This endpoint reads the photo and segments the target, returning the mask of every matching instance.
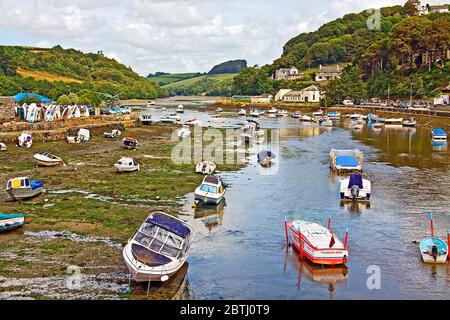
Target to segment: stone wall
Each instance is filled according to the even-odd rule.
[[[0,97],[0,124],[4,122],[13,121],[15,118],[15,102],[14,97]]]

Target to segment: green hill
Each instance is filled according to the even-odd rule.
[[[439,93],[440,89],[448,85],[450,68],[447,51],[450,47],[450,13],[432,13],[418,17],[413,0],[409,0],[405,5],[381,8],[379,23],[373,23],[372,16],[374,12],[366,11],[348,14],[343,17],[327,23],[314,32],[302,33],[287,41],[283,48],[283,54],[271,64],[258,68],[246,68],[235,78],[234,89],[239,94],[257,94],[265,92],[276,92],[280,87],[301,88],[312,80],[312,71],[320,65],[339,64],[347,66],[341,79],[327,83],[320,83],[330,97],[329,101],[334,102],[345,97],[357,98],[364,97],[385,97],[389,86],[391,97],[403,98],[409,97],[411,84],[414,97],[419,98],[431,97]],[[306,73],[308,79],[297,81],[274,81],[270,77],[278,68],[293,66]]]
[[[162,86],[176,82],[177,82],[201,76],[201,73],[175,73],[171,74],[165,74],[157,76],[149,77],[150,80],[158,84],[158,85]]]
[[[199,95],[220,96],[224,95],[226,96],[230,95],[230,90],[232,86],[234,79],[237,74],[216,74],[212,75],[203,75],[196,77],[176,82],[171,83],[163,86],[162,88],[168,90],[170,95]]]
[[[13,95],[21,91],[26,92],[32,91],[57,100],[62,94],[77,93],[86,96],[96,95],[101,98],[111,95],[118,95],[122,99],[140,98],[145,99],[151,99],[167,94],[157,84],[139,75],[130,68],[112,59],[105,57],[102,52],[94,53],[85,53],[72,49],[64,49],[60,46],[56,46],[50,49],[14,46],[0,46],[0,95]]]

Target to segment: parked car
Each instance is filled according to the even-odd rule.
[[[343,105],[350,106],[354,105],[354,102],[351,100],[346,99],[348,100],[343,100],[342,103]]]

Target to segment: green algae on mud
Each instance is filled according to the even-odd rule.
[[[204,176],[195,173],[195,164],[173,164],[171,156],[172,149],[178,142],[171,139],[173,131],[179,126],[155,125],[146,127],[130,128],[123,135],[135,137],[142,143],[137,150],[129,150],[122,147],[121,137],[114,140],[106,139],[100,136],[93,136],[89,142],[78,144],[69,144],[65,142],[34,143],[30,150],[8,145],[8,151],[0,153],[0,183],[3,188],[9,178],[20,176],[29,176],[33,179],[42,179],[47,192],[43,195],[26,201],[11,202],[1,199],[2,203],[1,211],[7,213],[21,212],[26,214],[26,223],[22,228],[0,235],[0,248],[8,248],[9,259],[4,258],[0,266],[0,276],[20,278],[30,278],[63,275],[69,265],[82,266],[83,273],[96,274],[103,272],[114,272],[127,273],[120,250],[108,246],[101,242],[74,242],[69,239],[47,238],[35,238],[24,235],[25,232],[56,231],[65,231],[87,236],[107,238],[124,245],[151,210],[162,210],[176,215],[182,204],[180,200],[187,192],[192,192]],[[33,154],[40,151],[48,151],[61,157],[67,165],[51,168],[37,167],[33,161]],[[140,172],[116,174],[113,165],[121,156],[129,156],[139,160],[141,167]],[[218,169],[222,171],[241,169],[241,164],[219,165]],[[27,297],[48,298],[44,295],[28,292]],[[18,254],[24,254],[26,258],[20,258]],[[132,293],[130,297],[138,297]]]

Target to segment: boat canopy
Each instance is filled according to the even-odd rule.
[[[432,130],[433,135],[440,136],[446,135],[445,129],[444,131],[442,128],[437,128]]]
[[[19,93],[14,96],[14,98],[16,103],[18,103],[23,100],[27,98],[35,98],[39,99],[41,103],[45,104],[49,104],[54,102],[53,100],[38,94],[34,93]]]
[[[147,218],[146,222],[151,223],[160,227],[181,237],[186,238],[190,233],[191,232],[189,228],[182,223],[182,222],[164,215],[159,215],[155,213],[154,213]]]
[[[349,167],[357,168],[359,164],[357,158],[354,156],[336,156],[336,165],[338,166],[350,168]]]
[[[359,188],[363,188],[363,182],[362,175],[360,174],[353,174],[350,176],[348,188],[350,188],[355,185],[359,187]]]
[[[217,177],[210,175],[205,177],[203,182],[206,183],[212,184],[216,185],[220,183],[220,181]]]
[[[260,161],[265,158],[267,157],[271,158],[275,158],[275,156],[272,152],[271,150],[265,150],[261,151],[258,155],[258,161]]]
[[[139,245],[135,243],[133,243],[131,247],[133,256],[137,259],[142,262],[146,265],[150,267],[155,267],[167,264],[171,262],[171,259],[163,255],[150,250],[141,245]]]

